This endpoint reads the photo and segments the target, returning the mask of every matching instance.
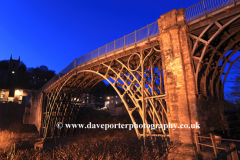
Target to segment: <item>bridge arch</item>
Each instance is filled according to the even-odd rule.
[[[240,47],[240,27],[239,29],[240,21],[240,14],[236,14],[231,16],[220,19],[220,18],[213,20],[202,28],[190,31],[189,36],[191,43],[191,47],[192,51],[191,53],[193,64],[193,68],[195,76],[196,89],[197,93],[219,99],[224,99],[224,86],[225,82],[230,70],[233,65],[239,58],[239,56],[232,60],[231,57],[239,53]]]
[[[123,102],[134,125],[136,121],[133,115],[136,111],[140,116],[144,124],[162,124],[167,123],[165,96],[160,48],[158,44],[156,44],[144,49],[140,49],[136,52],[119,57],[111,58],[103,62],[95,64],[84,68],[78,67],[62,78],[64,80],[59,81],[57,85],[46,92],[45,110],[50,112],[45,115],[43,124],[43,137],[49,136],[49,132],[53,134],[56,130],[55,126],[57,122],[70,123],[75,123],[80,105],[76,106],[71,99],[71,98],[79,96],[77,103],[82,103],[83,99],[91,88],[104,79],[108,81],[119,95]],[[154,131],[149,128],[143,129],[141,132],[137,127],[135,130],[138,137],[144,136],[144,132],[150,136],[158,136],[161,134],[167,134],[163,128],[157,127]],[[127,95],[134,104],[134,107],[129,106],[124,97]],[[117,86],[119,86],[123,89],[122,93],[118,90]],[[69,114],[69,108],[74,108]],[[143,105],[147,106],[145,111]],[[64,118],[68,116],[68,118]]]

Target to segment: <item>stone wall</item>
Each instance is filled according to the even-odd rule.
[[[178,10],[173,10],[163,15],[158,19],[159,31],[159,35],[158,39],[160,43],[160,47],[162,52],[163,64],[163,72],[165,85],[168,121],[179,125],[182,124],[189,124],[194,123],[198,121],[196,110],[196,95],[195,88],[194,77],[191,65],[190,51],[189,49],[187,37],[188,28],[185,21],[184,14],[184,9],[180,9]],[[174,130],[170,129],[170,136],[172,140],[183,143],[188,144],[192,144],[193,139],[192,134],[193,130],[189,129],[178,129]]]
[[[39,93],[39,94],[32,95],[29,100],[29,104],[26,105],[25,110],[24,116],[23,119],[23,123],[26,124],[34,124],[36,127],[38,131],[40,131],[41,123],[42,111],[42,107],[43,93]]]
[[[227,103],[223,100],[215,99],[207,97],[200,95],[199,97],[198,95],[197,102],[199,119],[200,129],[200,134],[209,133],[210,131],[219,130],[219,129],[222,130],[226,129],[227,125],[226,117],[223,115],[223,111],[228,109],[227,107]]]
[[[25,106],[23,104],[11,103],[0,103],[0,118],[22,118],[24,114],[24,112]]]

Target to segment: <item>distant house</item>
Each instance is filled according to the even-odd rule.
[[[26,98],[26,97],[30,91],[31,90],[21,89],[0,89],[0,118],[22,118],[25,110]]]
[[[21,103],[25,102],[25,98],[28,94],[30,91],[31,90],[23,89],[0,89],[0,103],[8,103],[10,102],[12,103],[23,104]]]
[[[104,97],[106,96],[102,95],[98,95],[88,94],[87,95],[83,96],[85,95],[81,95],[80,97],[73,97],[71,98],[71,102],[75,104],[76,105],[82,105],[82,107],[89,107],[96,108],[100,108],[104,107]]]
[[[109,108],[108,109],[108,111],[111,115],[112,116],[123,116],[128,114],[125,106],[123,102],[122,103],[122,99],[119,96],[115,94],[116,95],[107,95],[105,101],[105,107]],[[125,99],[125,100],[127,103],[130,102],[128,97],[126,98]]]

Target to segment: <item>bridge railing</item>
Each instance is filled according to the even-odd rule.
[[[239,0],[204,0],[190,7],[185,10],[185,18],[187,22],[199,17],[207,14],[218,9],[235,2]]]
[[[55,82],[70,71],[78,66],[85,64],[94,60],[98,58],[100,58],[106,55],[117,51],[134,45],[150,38],[157,36],[159,33],[158,27],[158,23],[154,21],[154,23],[147,25],[147,26],[135,31],[135,32],[129,34],[108,44],[80,57],[76,59],[60,72],[56,75],[48,82],[38,91],[39,93],[45,90]]]
[[[71,63],[64,69],[54,77],[46,84],[38,91],[42,92],[63,76],[73,69],[80,65],[82,65],[103,56],[134,45],[152,37],[157,36],[159,32],[158,28],[158,24],[159,23],[155,22],[151,24],[125,36],[110,43],[91,52],[87,54],[76,59]],[[240,0],[204,0],[190,7],[185,10],[185,18],[187,22],[199,17],[207,14],[213,11],[232,3],[234,3]]]

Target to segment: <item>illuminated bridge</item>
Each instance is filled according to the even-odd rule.
[[[170,136],[170,139],[186,144],[193,144],[193,136],[194,132],[205,133],[221,127],[225,117],[221,116],[225,106],[224,96],[223,91],[226,78],[232,66],[240,57],[238,52],[240,48],[240,0],[204,0],[197,4],[186,9],[173,10],[163,15],[155,22],[147,26],[108,44],[81,57],[77,58],[39,90],[38,94],[33,96],[31,106],[25,114],[24,118],[24,122],[36,125],[42,137],[45,137],[64,134],[68,130],[64,128],[60,129],[54,128],[57,122],[70,123],[75,123],[80,106],[73,102],[73,97],[78,103],[82,103],[84,97],[93,86],[103,80],[107,80],[116,91],[121,98],[133,123],[136,122],[134,115],[139,114],[144,124],[165,124],[170,122],[177,124],[195,124],[197,121],[200,125],[201,129],[172,129],[164,130],[161,128],[157,128],[153,131],[149,129],[135,129],[137,136],[160,136],[165,135]],[[128,106],[124,98],[125,96],[129,96],[135,107]],[[118,86],[125,91],[120,93]]]

